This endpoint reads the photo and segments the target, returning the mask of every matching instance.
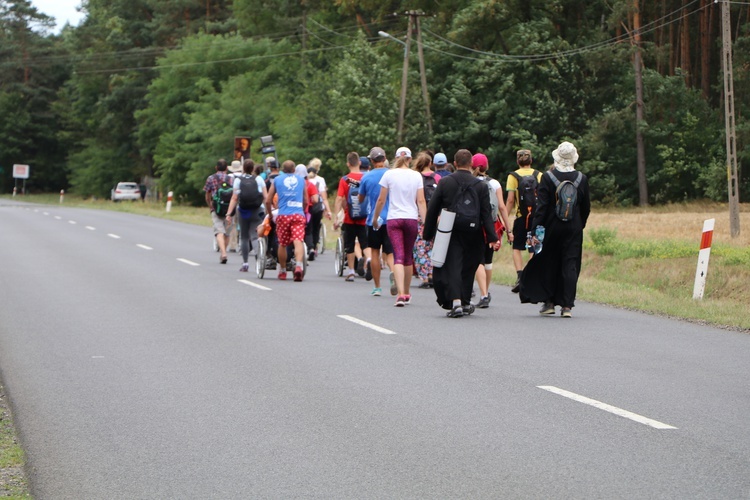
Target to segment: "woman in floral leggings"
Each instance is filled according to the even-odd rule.
[[[430,257],[433,245],[432,241],[427,241],[422,238],[423,224],[420,219],[418,229],[418,233],[413,252],[414,261],[416,272],[421,282],[418,288],[432,288],[432,263]],[[427,204],[436,187],[437,183],[440,179],[439,175],[435,173],[432,167],[432,159],[427,153],[420,153],[414,163],[414,169],[421,174],[424,186],[425,200]]]

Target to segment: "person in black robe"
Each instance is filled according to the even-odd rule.
[[[475,274],[483,258],[486,246],[499,240],[494,225],[489,197],[489,189],[487,184],[476,180],[471,171],[472,153],[462,148],[454,156],[455,173],[439,181],[428,206],[424,223],[423,236],[425,240],[432,241],[436,235],[438,218],[443,209],[451,210],[462,186],[471,185],[470,189],[476,190],[480,206],[480,227],[473,231],[452,230],[444,266],[433,268],[433,285],[437,303],[443,308],[449,310],[447,317],[456,318],[473,313],[475,308],[471,303],[471,294]]]
[[[571,310],[574,306],[582,256],[583,234],[590,212],[590,200],[588,179],[583,174],[577,189],[577,199],[572,218],[567,221],[560,220],[555,213],[556,199],[556,184],[550,176],[554,176],[561,182],[565,180],[574,182],[580,173],[574,169],[579,157],[575,145],[565,141],[553,152],[554,166],[544,174],[538,188],[537,204],[531,228],[532,235],[536,234],[536,226],[543,226],[545,230],[542,251],[530,259],[523,271],[520,282],[519,296],[522,303],[544,303],[539,314],[546,315],[555,315],[555,306],[561,306],[561,316],[568,318],[572,317]],[[539,243],[534,236],[532,243]]]

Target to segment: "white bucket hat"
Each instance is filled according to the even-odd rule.
[[[571,143],[566,141],[560,144],[557,149],[552,152],[555,167],[561,171],[570,171],[574,170],[574,167],[579,158],[576,147]]]

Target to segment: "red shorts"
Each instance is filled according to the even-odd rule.
[[[304,215],[298,214],[292,215],[278,215],[276,218],[276,232],[279,245],[285,247],[293,243],[293,241],[304,241],[305,235],[306,219]]]

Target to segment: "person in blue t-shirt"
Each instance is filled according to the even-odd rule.
[[[371,253],[370,259],[366,261],[366,279],[374,279],[374,287],[370,295],[380,296],[382,292],[380,281],[381,273],[381,250],[389,269],[393,268],[393,248],[387,232],[386,223],[388,207],[388,198],[380,215],[382,221],[377,231],[373,227],[373,220],[374,208],[381,190],[380,181],[387,170],[385,166],[386,158],[385,151],[379,147],[373,147],[369,154],[369,159],[371,163],[371,170],[365,174],[361,181],[359,199],[360,203],[366,203],[368,207],[368,216],[366,222],[368,233],[368,243]],[[391,287],[396,285],[391,272]]]
[[[304,274],[302,266],[304,254],[304,243],[306,220],[304,209],[308,204],[308,195],[305,178],[295,175],[295,163],[289,159],[282,164],[282,173],[273,179],[266,200],[266,213],[272,213],[272,206],[274,195],[278,193],[278,214],[275,219],[276,223],[276,234],[279,246],[278,251],[279,272],[278,277],[281,281],[287,278],[286,268],[287,252],[286,247],[293,243],[296,266],[293,275],[295,281],[302,281]]]

